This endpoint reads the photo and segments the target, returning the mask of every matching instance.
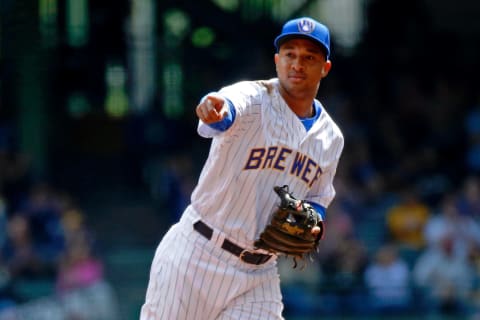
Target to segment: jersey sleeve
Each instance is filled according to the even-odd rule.
[[[209,125],[210,127],[219,131],[226,131],[233,123],[235,119],[236,115],[236,111],[233,105],[230,100],[226,99],[226,102],[228,106],[228,112],[225,118],[220,121],[210,124]]]
[[[324,172],[319,179],[314,185],[310,191],[310,195],[307,197],[307,201],[315,203],[327,209],[331,202],[334,198],[336,194],[335,189],[333,185],[333,181],[335,174],[335,168],[330,168],[329,170]]]
[[[232,125],[236,118],[241,117],[248,112],[249,107],[257,101],[260,94],[259,88],[253,81],[243,81],[222,88],[215,94],[218,94],[225,98],[228,102],[230,107],[230,111],[232,118],[230,123],[228,119],[224,122],[220,121],[212,125],[208,125],[199,120],[197,131],[201,137],[210,138],[221,134],[229,129]]]
[[[264,93],[264,88],[256,81],[242,81],[232,85],[224,87],[218,92],[221,95],[231,102],[236,112],[236,116],[240,118],[253,112],[252,106],[259,105],[261,104],[262,97]]]
[[[343,137],[340,132],[340,134],[334,142],[333,148],[336,148],[335,159],[331,164],[326,167],[320,177],[319,180],[314,183],[306,198],[307,201],[315,203],[321,206],[326,209],[330,204],[335,197],[336,193],[333,183],[334,179],[337,169],[340,157],[343,150],[344,142]]]
[[[227,116],[223,120],[210,124],[205,124],[203,121],[199,120],[198,126],[197,130],[200,136],[207,138],[210,138],[223,132],[229,129],[235,120],[236,116],[236,112],[235,108],[233,104],[229,99],[224,97],[229,107]],[[205,99],[206,95],[201,99],[201,103]]]

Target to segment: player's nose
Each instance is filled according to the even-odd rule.
[[[298,71],[303,71],[304,66],[303,65],[300,59],[299,60],[298,58],[293,60],[291,66],[293,70]]]

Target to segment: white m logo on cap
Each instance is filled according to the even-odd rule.
[[[315,24],[312,20],[307,19],[303,19],[298,22],[298,30],[303,33],[310,33],[314,30]]]

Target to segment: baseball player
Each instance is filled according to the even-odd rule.
[[[327,76],[331,68],[329,31],[325,25],[307,16],[285,22],[280,34],[274,39],[277,78],[255,81],[242,81],[222,88],[203,97],[195,110],[199,119],[198,132],[200,136],[212,139],[210,152],[191,197],[191,201],[178,222],[171,227],[158,246],[152,263],[145,301],[141,309],[140,320],[181,319],[211,320],[216,319],[282,319],[283,306],[277,264],[277,255],[253,246],[268,222],[271,213],[279,198],[272,190],[274,186],[288,185],[295,195],[311,203],[323,220],[326,209],[334,197],[335,191],[332,184],[344,143],[342,133],[316,97],[321,80]],[[314,227],[312,234],[318,232]]]

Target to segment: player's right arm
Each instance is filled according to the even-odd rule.
[[[232,103],[226,98],[216,93],[212,93],[205,96],[196,107],[196,113],[201,122],[218,131],[226,131],[233,123],[235,119],[236,113],[235,109]]]
[[[228,104],[225,98],[217,94],[209,94],[203,98],[196,108],[196,113],[199,119],[206,124],[210,124],[221,121],[228,115],[229,109]]]
[[[262,88],[255,83],[250,81],[243,81],[222,88],[221,90],[209,93],[201,99],[195,110],[200,121],[197,130],[200,136],[207,138],[211,138],[220,135],[230,129],[239,118],[249,114],[248,110],[255,100],[255,104],[259,105],[258,99]]]

